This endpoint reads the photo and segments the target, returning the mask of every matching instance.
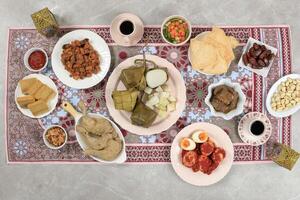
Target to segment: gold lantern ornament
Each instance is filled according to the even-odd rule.
[[[32,14],[31,16],[34,24],[38,32],[43,35],[47,37],[51,37],[57,34],[59,28],[56,20],[53,13],[46,7],[46,8]]]

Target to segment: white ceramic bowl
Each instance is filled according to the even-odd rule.
[[[244,94],[241,89],[240,85],[238,83],[234,83],[232,82],[228,79],[222,79],[222,80],[217,83],[216,83],[209,85],[208,90],[208,94],[205,99],[205,103],[208,105],[213,116],[221,117],[226,120],[229,120],[236,116],[241,114],[243,111],[243,109],[246,98]],[[226,85],[234,89],[239,95],[239,99],[238,101],[237,108],[231,111],[226,114],[221,112],[217,112],[214,108],[210,102],[210,100],[212,96],[212,92],[215,87],[222,85]]]
[[[271,106],[271,102],[272,96],[276,93],[278,88],[281,83],[286,81],[288,78],[295,79],[299,79],[300,81],[300,74],[290,74],[283,77],[276,81],[270,89],[267,96],[266,101],[266,107],[268,111],[272,116],[281,118],[289,116],[295,113],[299,110],[300,110],[300,104],[298,104],[295,106],[289,109],[282,111],[277,111],[273,110]]]
[[[268,67],[265,67],[261,69],[254,69],[247,65],[247,67],[244,63],[241,55],[240,61],[239,59],[238,65],[239,67],[243,67],[255,73],[264,77],[268,77],[267,76],[275,58],[274,56],[272,59],[273,60],[270,60]],[[242,55],[243,55],[247,52],[248,52],[251,47],[252,47],[254,43],[256,43],[260,45],[265,45],[267,49],[272,51],[272,52],[276,57],[277,53],[277,49],[262,42],[250,37],[248,40],[246,45],[244,46]]]
[[[49,126],[46,130],[45,128],[43,135],[43,140],[46,146],[51,149],[57,150],[63,147],[66,143],[68,139],[68,136],[66,130],[62,127],[58,125],[51,125],[53,126]],[[57,147],[49,143],[47,139],[46,140],[46,135],[47,131],[55,127],[61,128],[64,131],[65,135],[65,139],[64,143],[60,146]]]
[[[29,49],[24,55],[24,58],[23,59],[25,67],[29,70],[33,72],[39,72],[46,68],[48,64],[48,56],[45,50],[44,50],[40,48],[33,48]],[[32,53],[36,51],[42,51],[44,54],[46,58],[46,61],[44,65],[41,69],[35,70],[31,68],[28,62],[29,57],[31,54]]]
[[[180,46],[186,43],[190,39],[192,31],[191,24],[185,17],[178,15],[173,15],[168,17],[163,21],[163,22],[161,26],[161,35],[164,41],[169,44],[175,46]],[[165,37],[163,33],[163,29],[165,24],[170,20],[174,18],[178,18],[183,20],[188,24],[189,34],[187,38],[183,42],[176,44],[169,42]]]

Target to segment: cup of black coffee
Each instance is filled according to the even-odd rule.
[[[119,28],[120,33],[126,36],[131,35],[134,31],[135,28],[134,23],[129,20],[125,20],[121,22]]]
[[[259,120],[254,120],[254,122],[253,120],[251,124],[250,122],[250,133],[251,133],[256,136],[259,136],[263,134],[265,130],[265,126],[263,122]]]
[[[137,16],[133,14],[129,13],[122,13],[114,18],[111,24],[110,29],[110,33],[112,38],[116,43],[117,44],[121,46],[131,46],[136,44],[143,38],[144,30],[144,26],[142,20]]]

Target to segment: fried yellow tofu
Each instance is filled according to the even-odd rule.
[[[44,85],[41,81],[37,80],[36,80],[33,85],[30,86],[27,92],[29,95],[35,96],[36,92]]]
[[[47,85],[43,85],[43,86],[39,88],[37,92],[36,92],[34,96],[36,98],[34,99],[41,100],[45,100],[43,101],[47,102],[52,99],[55,95],[55,92],[49,87]]]
[[[34,116],[37,116],[45,113],[49,111],[49,108],[46,102],[42,100],[39,100],[35,102],[27,105],[28,109],[30,109],[30,110]]]
[[[30,78],[28,79],[24,79],[19,81],[19,82],[21,89],[22,93],[24,94],[28,94],[28,91],[31,86],[35,84],[35,82],[39,79],[34,78]]]
[[[24,95],[26,96],[17,97],[17,103],[23,108],[27,108],[28,104],[34,103],[35,102],[35,98],[29,95]]]

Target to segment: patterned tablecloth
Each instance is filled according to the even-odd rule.
[[[164,43],[160,35],[160,28],[156,26],[147,26],[144,33],[152,36],[149,46],[144,50],[149,54],[157,55],[168,60],[174,64],[181,73],[185,81],[187,89],[187,97],[186,108],[177,122],[169,129],[159,134],[147,136],[138,136],[124,130],[122,131],[126,141],[127,163],[170,163],[170,146],[175,135],[184,127],[194,122],[204,121],[212,123],[221,127],[227,132],[234,144],[234,163],[245,163],[268,162],[269,160],[266,154],[268,143],[275,141],[291,145],[291,117],[277,119],[268,115],[273,125],[273,132],[270,140],[266,145],[255,147],[243,144],[238,136],[237,127],[239,119],[246,113],[252,111],[259,111],[268,114],[264,104],[269,88],[279,77],[291,73],[291,55],[290,30],[288,26],[231,26],[223,27],[227,35],[231,35],[237,38],[241,44],[235,51],[236,59],[232,62],[229,72],[221,76],[205,76],[192,70],[187,57],[188,45],[174,47]],[[7,73],[5,102],[6,128],[6,138],[7,158],[9,163],[37,162],[42,163],[46,162],[71,163],[95,163],[89,157],[85,156],[76,141],[74,130],[74,119],[59,106],[61,101],[67,100],[76,105],[81,98],[87,104],[91,112],[97,112],[109,117],[109,115],[105,102],[104,94],[107,78],[115,67],[126,58],[142,53],[143,40],[136,46],[128,48],[117,46],[112,39],[109,32],[109,26],[90,26],[88,27],[76,27],[76,29],[87,29],[95,32],[104,38],[110,48],[112,56],[112,62],[110,71],[104,81],[92,88],[83,90],[72,89],[62,84],[53,73],[50,60],[49,65],[43,73],[47,75],[56,83],[59,93],[59,101],[55,110],[49,115],[39,120],[31,119],[21,114],[17,108],[14,99],[14,94],[18,81],[30,73],[24,66],[23,57],[26,50],[32,47],[40,47],[45,49],[50,57],[53,48],[58,38],[46,39],[33,29],[26,29],[18,28],[9,30],[7,64]],[[227,121],[217,117],[212,117],[210,112],[204,101],[209,84],[216,82],[224,78],[229,78],[233,81],[240,83],[243,91],[247,96],[243,114],[231,120]],[[278,49],[278,53],[267,78],[258,76],[243,68],[238,68],[237,63],[248,37],[256,38]],[[68,130],[69,140],[66,146],[60,150],[51,150],[44,145],[42,138],[43,128],[53,124],[60,124]],[[202,26],[194,26],[192,37],[211,28]],[[61,28],[61,34],[74,30],[75,27]]]

